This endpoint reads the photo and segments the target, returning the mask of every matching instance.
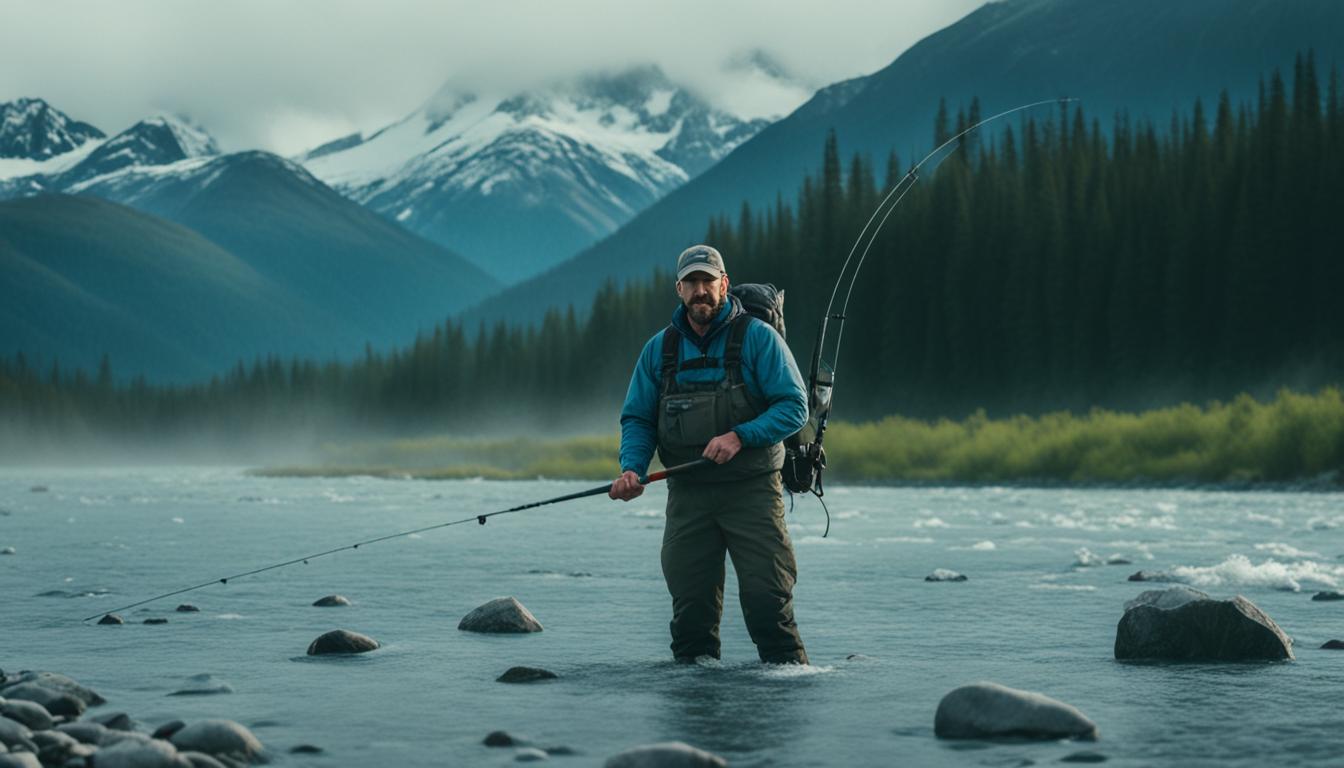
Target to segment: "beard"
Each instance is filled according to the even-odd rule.
[[[715,302],[707,296],[698,296],[693,298],[685,304],[689,318],[700,325],[709,325],[722,309],[724,300],[722,298]]]

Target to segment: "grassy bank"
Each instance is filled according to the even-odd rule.
[[[1228,484],[1322,482],[1340,483],[1344,472],[1344,395],[1335,387],[1310,395],[1282,391],[1273,401],[1262,403],[1244,395],[1229,403],[1181,406],[1131,414],[1095,410],[1086,414],[1060,413],[992,420],[979,413],[963,420],[920,421],[895,416],[871,423],[834,423],[827,435],[830,480],[871,483],[938,482],[959,483],[1172,484],[1179,483]],[[556,440],[472,440],[452,437],[328,446],[319,466],[261,470],[260,474],[281,476],[370,474],[379,476],[437,478],[467,477],[506,478],[559,477],[600,480],[616,474],[618,438],[614,435]]]

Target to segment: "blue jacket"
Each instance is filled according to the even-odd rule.
[[[808,416],[806,389],[796,362],[784,341],[771,326],[753,317],[742,344],[742,373],[749,393],[768,408],[757,417],[733,428],[746,448],[770,446],[803,428]],[[633,372],[621,414],[622,433],[620,455],[622,471],[646,472],[655,450],[657,439],[657,411],[660,394],[663,329],[645,344]],[[723,359],[731,319],[745,312],[737,298],[729,295],[729,300],[711,325],[707,334],[702,338],[690,327],[684,306],[678,305],[671,322],[681,333],[680,361],[704,355]],[[726,374],[723,367],[686,370],[677,372],[677,383],[720,381]]]

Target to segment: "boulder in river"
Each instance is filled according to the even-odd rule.
[[[318,599],[311,604],[316,607],[342,607],[352,605],[351,601],[347,598],[338,594],[331,594]]]
[[[66,675],[53,672],[24,670],[15,675],[5,677],[0,685],[0,695],[4,695],[3,688],[20,683],[33,683],[46,688],[74,696],[89,706],[100,705],[106,703],[105,699],[91,689],[87,688]]]
[[[529,743],[528,739],[503,731],[493,731],[486,736],[482,743],[488,747],[499,747],[522,746]]]
[[[187,759],[192,768],[234,768],[238,765],[237,761],[231,761],[227,764],[205,753],[188,750],[180,751],[181,756]]]
[[[152,617],[144,619],[143,624],[148,625],[163,625],[168,623],[168,619],[161,617]]]
[[[515,762],[532,762],[548,760],[550,755],[545,751],[534,747],[524,747],[517,749],[514,756]]]
[[[1321,591],[1312,596],[1312,601],[1333,601],[1344,600],[1344,593],[1337,591]]]
[[[44,731],[53,727],[54,723],[52,716],[41,704],[31,701],[16,699],[14,700],[0,700],[0,715],[20,723],[35,731]]]
[[[62,766],[73,760],[77,765],[84,765],[84,759],[98,751],[96,746],[85,744],[65,733],[57,730],[44,730],[33,734],[33,741],[38,747],[38,759],[45,766]]]
[[[120,625],[125,623],[123,618],[119,615],[115,613],[110,613],[105,615],[96,623],[100,625]]]
[[[0,743],[11,749],[19,747],[36,753],[37,748],[32,740],[33,732],[28,727],[17,721],[6,718],[0,716]]]
[[[134,730],[133,722],[128,714],[124,712],[113,712],[89,718],[89,721],[97,723],[111,730],[126,731],[130,731]]]
[[[86,707],[84,701],[70,694],[31,682],[24,682],[7,686],[0,692],[5,698],[37,702],[53,716],[62,716],[77,717],[83,713]]]
[[[960,582],[967,581],[968,577],[958,572],[947,569],[938,568],[924,578],[925,582]]]
[[[1238,596],[1230,600],[1215,600],[1205,593],[1186,587],[1175,587],[1170,589],[1146,591],[1128,603],[1117,627],[1114,654],[1119,659],[1213,660],[1226,661],[1293,659],[1292,642],[1271,618],[1244,597]]]
[[[510,683],[524,683],[557,678],[556,674],[548,670],[523,666],[516,666],[509,669],[497,678],[497,682]]]
[[[184,604],[186,603],[177,605],[175,612],[200,612],[200,608],[192,604]]]
[[[1337,639],[1331,639],[1322,645],[1320,649],[1331,650],[1344,650],[1344,641]]]
[[[1019,738],[1049,740],[1068,738],[1097,739],[1097,725],[1074,707],[1039,693],[1015,689],[990,682],[982,682],[960,687],[948,693],[940,702],[935,715],[935,733],[938,738],[956,739]]]
[[[326,633],[313,640],[307,650],[307,655],[350,654],[355,654],[371,651],[380,647],[380,643],[374,639],[362,634],[342,629],[338,629]]]
[[[12,555],[16,554],[16,549],[12,546],[7,546],[0,550],[0,555]]]
[[[98,768],[192,768],[190,761],[184,756],[180,754],[174,745],[165,741],[153,739],[129,739],[99,749],[92,760]]]
[[[683,742],[664,742],[630,748],[609,758],[604,764],[604,768],[721,768],[727,765],[727,761],[719,756],[693,747]]]
[[[82,743],[97,746],[101,744],[107,730],[103,725],[89,721],[78,721],[63,724],[56,726],[56,730],[67,734]]]
[[[167,695],[170,696],[201,696],[206,695],[229,694],[235,692],[232,685],[207,673],[204,673],[188,677],[185,686]]]
[[[222,757],[250,762],[263,762],[265,758],[264,746],[245,726],[230,720],[210,719],[193,723],[175,732],[169,740],[180,750],[201,752],[217,758]]]
[[[459,624],[459,630],[485,633],[525,633],[542,631],[543,627],[531,613],[515,597],[501,597],[490,601],[478,607],[463,617]]]
[[[1133,582],[1169,582],[1173,580],[1170,575],[1163,572],[1141,570],[1129,576],[1127,580]]]

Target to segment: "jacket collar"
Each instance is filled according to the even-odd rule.
[[[681,333],[684,337],[690,340],[701,350],[705,350],[713,339],[717,335],[737,317],[745,311],[737,297],[729,294],[724,306],[713,320],[707,333],[702,337],[691,328],[687,315],[686,307],[680,303],[673,312],[672,323]]]

